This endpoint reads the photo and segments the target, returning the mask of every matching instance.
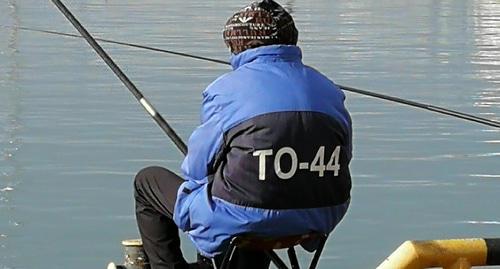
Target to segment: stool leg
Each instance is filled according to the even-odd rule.
[[[219,269],[227,269],[229,268],[231,259],[235,251],[236,247],[233,241],[227,249]]]
[[[291,269],[300,269],[300,267],[297,258],[295,250],[293,246],[289,248],[287,252],[288,254],[289,259],[291,264]]]
[[[276,266],[279,269],[288,269],[288,268],[281,258],[272,250],[268,251],[266,251],[266,253],[271,260]]]
[[[327,239],[327,237],[325,236],[323,236],[316,251],[315,252],[314,256],[309,267],[309,269],[315,269],[317,265],[322,252]]]

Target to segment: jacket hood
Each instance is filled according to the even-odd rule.
[[[301,50],[298,46],[290,45],[268,45],[246,50],[240,53],[235,55],[233,54],[230,61],[234,71],[243,65],[251,62],[257,59],[261,59],[269,61],[302,61],[302,54]]]

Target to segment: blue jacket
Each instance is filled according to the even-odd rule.
[[[204,91],[200,125],[192,134],[188,143],[188,153],[182,165],[183,176],[186,180],[179,190],[173,218],[182,231],[186,231],[202,255],[210,257],[220,253],[233,235],[247,233],[268,236],[295,235],[314,231],[330,233],[343,217],[349,204],[351,184],[349,165],[352,149],[352,136],[350,116],[344,106],[345,95],[334,83],[317,71],[303,64],[301,50],[295,46],[272,45],[248,50],[230,58],[234,70],[218,78]]]

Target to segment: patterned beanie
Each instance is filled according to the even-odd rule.
[[[254,2],[239,11],[231,17],[230,17],[225,26],[223,32],[223,37],[226,44],[230,49],[233,54],[237,54],[247,49],[263,46],[276,44],[293,45],[297,45],[298,33],[292,17],[285,9],[273,0],[262,0],[264,1]]]

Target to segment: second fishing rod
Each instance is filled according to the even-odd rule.
[[[413,101],[397,97],[382,94],[370,91],[360,89],[348,86],[338,85],[342,90],[359,94],[385,100],[415,107],[465,120],[493,127],[500,128],[500,122],[492,120],[466,113],[428,104]],[[100,38],[94,38],[101,42],[125,46],[152,51],[185,57],[222,64],[230,65],[229,61],[225,61],[186,53],[163,49],[154,47],[131,43]],[[17,29],[61,36],[77,38],[85,38],[84,36],[48,30],[26,27],[16,27]],[[2,26],[5,27],[11,27],[7,26]]]

